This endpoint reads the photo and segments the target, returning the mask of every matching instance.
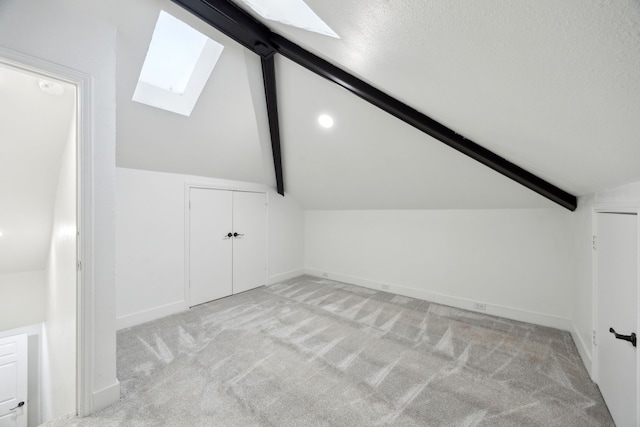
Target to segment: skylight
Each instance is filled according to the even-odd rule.
[[[303,0],[241,0],[246,4],[263,18],[321,34],[336,38],[340,38]]]
[[[132,100],[158,108],[184,115],[189,116],[222,52],[224,47],[166,12],[161,11],[155,27],[154,31]]]

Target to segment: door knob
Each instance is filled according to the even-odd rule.
[[[613,333],[616,339],[618,339],[630,342],[634,347],[636,347],[637,339],[636,334],[634,333],[629,334],[631,335],[623,335],[616,333],[616,332],[613,328],[609,328],[609,332]]]
[[[245,235],[241,233],[234,232],[233,235],[235,237],[242,237]]]
[[[14,408],[9,409],[9,411],[12,411],[17,409],[23,406],[24,406],[25,402],[23,401],[19,402]]]
[[[230,232],[224,237],[230,238],[234,235]]]

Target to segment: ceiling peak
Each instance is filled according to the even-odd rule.
[[[573,211],[577,208],[577,197],[569,193],[457,133],[451,129],[340,68],[304,49],[296,44],[272,31],[229,0],[172,0],[263,58],[270,57],[276,52],[305,68],[337,84],[366,101],[467,156],[524,186],[567,209]],[[277,126],[277,106],[275,102],[275,76],[265,77],[265,93],[272,94],[270,103],[268,95],[267,100],[278,189],[283,189],[281,160],[276,160],[276,153],[280,153],[279,131],[275,142],[273,126]],[[263,60],[263,72],[265,67]]]

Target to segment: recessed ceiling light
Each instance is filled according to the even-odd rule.
[[[3,234],[0,230],[0,237],[4,236],[3,235]]]
[[[63,86],[59,83],[54,82],[49,80],[39,79],[39,85],[40,89],[44,92],[51,95],[61,95],[64,90]]]
[[[324,128],[328,128],[326,129],[333,127],[334,123],[334,121],[332,117],[326,114],[323,114],[318,117],[318,123]]]

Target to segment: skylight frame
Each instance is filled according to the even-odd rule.
[[[216,64],[223,52],[224,46],[208,37],[182,21],[162,10],[159,15],[145,60],[132,99],[137,102],[185,116],[190,116]],[[186,59],[182,69],[171,75],[165,72],[165,67],[176,69],[175,64],[180,57]],[[186,56],[179,50],[190,51]],[[189,49],[196,41],[196,49]],[[171,81],[162,79],[168,76],[172,77]]]
[[[341,37],[326,23],[302,0],[240,0],[263,18],[284,24],[338,39]]]

